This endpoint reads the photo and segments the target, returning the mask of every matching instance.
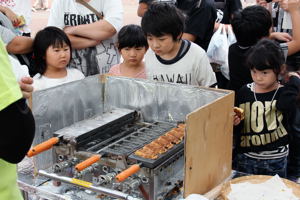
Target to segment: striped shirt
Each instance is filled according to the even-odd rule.
[[[275,159],[282,158],[288,156],[289,150],[289,146],[288,145],[282,146],[279,147],[275,150],[268,151],[254,152],[248,152],[243,154],[251,158],[258,159],[266,159],[264,160],[271,159]]]

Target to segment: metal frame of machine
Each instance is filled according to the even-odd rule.
[[[155,160],[141,158],[133,154],[136,150],[175,127],[177,123],[185,121],[186,115],[200,107],[227,96],[229,92],[191,86],[153,82],[144,80],[115,77],[103,77],[93,76],[85,79],[42,91],[34,92],[32,100],[32,108],[36,121],[37,127],[34,144],[38,144],[53,137],[58,138],[53,148],[34,157],[35,169],[40,176],[34,176],[31,170],[19,171],[19,184],[25,193],[51,199],[114,199],[118,198],[125,199],[139,199],[156,200],[171,199],[175,191],[182,187],[183,182],[184,150],[184,142],[175,145],[168,151],[160,156]],[[121,171],[125,170],[131,166],[139,166],[137,171],[123,181],[118,181],[116,178]],[[76,165],[94,155],[98,157],[82,169],[77,170]],[[49,178],[54,182],[59,184],[52,184]],[[83,190],[78,188],[84,188],[89,190]]]

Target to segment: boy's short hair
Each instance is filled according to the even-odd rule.
[[[281,68],[284,64],[285,60],[284,59],[284,55],[278,43],[272,40],[268,39],[261,39],[257,44],[250,48],[250,49],[247,54],[247,65],[248,65],[250,69],[256,69],[262,71],[262,70],[271,69],[278,75],[280,73],[281,69]]]
[[[143,47],[148,48],[148,45],[147,40],[143,32],[141,27],[137,25],[132,24],[122,27],[118,34],[118,49],[121,50],[122,48],[129,47]]]
[[[33,43],[33,52],[35,67],[38,73],[39,73],[43,75],[46,70],[46,53],[47,49],[51,46],[56,47],[63,47],[64,43],[69,46],[70,50],[70,59],[72,54],[72,50],[71,43],[67,35],[60,29],[56,27],[50,26],[49,26],[38,32],[35,37]]]
[[[184,30],[185,24],[185,18],[182,12],[173,5],[172,4],[162,3],[153,3],[145,13],[144,17],[142,19],[141,25],[144,32],[146,36],[151,35],[158,37],[168,34],[172,35],[173,40],[176,41],[179,35],[180,36],[181,36]]]
[[[231,24],[236,37],[237,41],[238,44],[245,47],[254,45],[257,41],[265,37],[269,36],[270,32],[270,28],[272,27],[272,18],[270,13],[267,9],[263,7],[258,5],[253,5],[255,6],[250,6],[240,11],[235,12],[232,19]]]

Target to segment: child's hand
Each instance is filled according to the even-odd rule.
[[[234,116],[233,125],[236,126],[240,124],[241,120],[241,119],[236,113]]]
[[[244,110],[238,107],[234,107],[234,111],[235,115],[234,114],[234,119],[233,123],[235,126],[239,124],[241,121],[242,120],[244,119]]]

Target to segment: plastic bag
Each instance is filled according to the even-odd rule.
[[[236,38],[233,32],[231,25],[230,25],[228,26],[227,27],[228,41],[228,46],[230,46],[232,44],[237,42],[236,39]]]
[[[222,24],[220,24],[218,29],[213,35],[209,44],[207,51],[207,56],[209,57],[210,63],[215,63],[221,65],[222,65],[226,64],[228,57],[228,47],[229,49],[227,34],[225,28],[226,27]]]
[[[229,79],[229,74],[228,57],[228,50],[227,51],[227,56],[225,64],[223,64],[220,68],[220,70],[222,74],[225,78],[229,80],[230,78]],[[232,30],[232,27],[231,26],[227,26],[228,42],[228,49],[230,45],[236,42],[236,38]]]

